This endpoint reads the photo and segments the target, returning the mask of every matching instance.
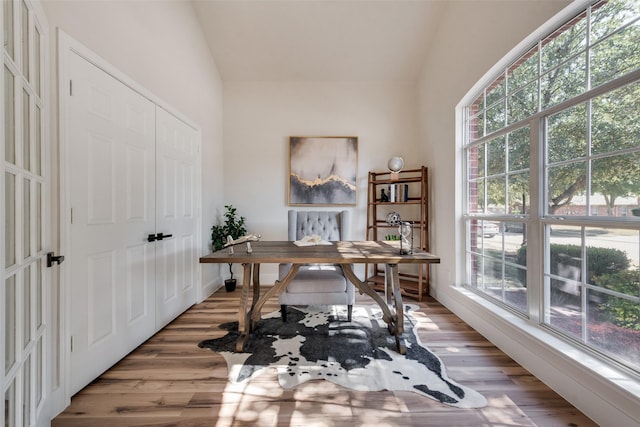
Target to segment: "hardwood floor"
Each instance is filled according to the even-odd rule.
[[[292,390],[282,390],[274,373],[265,373],[243,385],[228,384],[226,363],[220,355],[197,346],[201,340],[223,336],[225,332],[217,327],[221,323],[236,319],[237,292],[227,293],[222,289],[203,302],[194,306],[73,397],[70,406],[52,421],[52,427],[205,426],[473,426],[595,426],[592,421],[433,299],[429,298],[418,304],[422,309],[413,315],[418,319],[420,339],[445,363],[449,377],[482,393],[490,403],[485,408],[471,410],[457,409],[409,392],[362,392],[345,389],[326,381],[311,381]],[[263,312],[275,311],[278,307],[276,299],[266,304]],[[358,296],[358,302],[369,304],[371,300],[367,296]]]

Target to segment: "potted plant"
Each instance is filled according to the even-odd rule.
[[[227,241],[227,237],[231,236],[234,240],[246,234],[245,217],[239,216],[237,213],[237,209],[230,205],[225,205],[224,222],[220,225],[214,225],[211,229],[211,241],[214,251],[222,249]],[[228,292],[235,290],[236,286],[236,280],[233,276],[232,263],[229,263],[230,278],[225,280],[225,287]]]

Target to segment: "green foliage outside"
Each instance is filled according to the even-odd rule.
[[[511,253],[505,253],[505,261],[508,263],[503,263],[501,259],[503,254],[503,251],[492,249],[485,249],[486,260],[492,259],[490,264],[485,263],[484,272],[485,279],[488,276],[502,280],[504,273],[504,284],[505,288],[522,288],[526,287],[526,271],[523,269],[511,265],[518,262],[515,255]]]
[[[630,265],[630,261],[625,252],[619,249],[595,247],[587,247],[587,271],[589,275],[588,282],[595,285],[599,285],[594,279],[611,273],[628,269]],[[558,274],[559,261],[565,264],[581,267],[581,261],[582,255],[580,246],[568,244],[550,244],[550,274]],[[521,265],[526,265],[526,257],[527,245],[518,248],[516,262]]]
[[[481,136],[496,131],[546,109],[640,68],[640,27],[637,23],[625,26],[632,19],[638,18],[637,0],[606,1],[593,7],[590,34],[585,16],[581,16],[543,41],[541,49],[533,48],[497,78],[485,95],[478,98],[472,107],[478,109],[477,124]],[[549,196],[548,213],[553,214],[560,208],[571,204],[574,197],[586,194],[588,181],[587,169],[591,171],[590,192],[602,194],[605,198],[610,216],[618,198],[640,194],[640,152],[630,153],[624,150],[636,149],[640,143],[640,83],[636,82],[550,116],[546,125],[547,133],[548,192]],[[484,188],[478,188],[480,209],[490,206],[504,207],[506,213],[521,213],[523,202],[528,205],[529,165],[522,162],[529,159],[529,127],[525,127],[500,136],[478,147],[478,178],[487,177],[486,181],[487,200],[483,200]],[[602,156],[587,163],[587,155]],[[590,44],[588,55],[585,49],[588,35]]]
[[[640,306],[637,302],[609,295],[602,294],[604,297],[600,307],[607,315],[608,319],[617,325],[626,328],[636,330],[640,330]],[[595,278],[601,287],[625,294],[638,296],[640,291],[640,272],[637,270],[626,270]]]
[[[631,262],[624,251],[611,248],[587,247],[587,261],[588,283],[628,295],[638,296],[640,292],[640,274],[637,270],[629,269]],[[600,307],[606,314],[611,322],[622,327],[636,330],[640,330],[640,306],[637,302],[599,292],[602,300]],[[550,266],[551,274],[557,274],[560,263],[581,267],[581,247],[577,245],[561,244],[550,244]],[[521,265],[526,265],[526,253],[527,249],[526,245],[517,250],[516,262]],[[526,280],[524,271],[521,271],[522,281]]]

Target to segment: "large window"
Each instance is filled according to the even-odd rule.
[[[466,107],[464,143],[465,157],[466,284],[481,295],[580,346],[588,348],[602,357],[625,365],[640,372],[640,48],[640,8],[637,0],[594,1],[578,14],[522,52],[483,88]]]

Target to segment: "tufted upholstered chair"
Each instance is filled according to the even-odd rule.
[[[342,269],[339,265],[325,264],[311,264],[301,266],[296,275],[279,297],[281,308],[282,319],[286,322],[286,305],[348,305],[348,320],[351,321],[352,309],[355,299],[355,288],[344,276]],[[349,219],[349,212],[345,210],[341,211],[300,211],[288,210],[288,240],[293,241],[299,240],[308,235],[318,235],[324,240],[331,241],[350,240]],[[291,268],[291,264],[279,264],[279,280],[283,279]]]

